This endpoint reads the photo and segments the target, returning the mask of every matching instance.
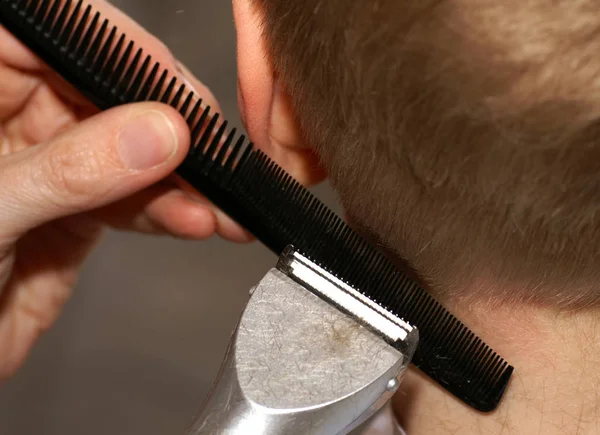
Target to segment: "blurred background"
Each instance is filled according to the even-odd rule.
[[[181,435],[202,403],[217,373],[232,331],[248,297],[248,291],[276,262],[276,258],[261,245],[239,246],[215,240],[198,243],[111,233],[88,263],[79,286],[56,327],[43,337],[26,366],[16,377],[0,388],[0,435],[140,434]],[[230,2],[225,0],[112,0],[167,44],[178,58],[214,91],[227,118],[238,126],[235,43],[235,32]],[[324,186],[316,192],[329,203],[332,197]]]

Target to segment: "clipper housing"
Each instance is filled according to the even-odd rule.
[[[278,267],[269,271],[255,288],[233,336],[216,384],[195,421],[187,431],[187,435],[207,434],[342,435],[356,430],[386,404],[398,388],[418,344],[418,332],[415,328],[382,309],[299,253],[289,247],[280,258]]]

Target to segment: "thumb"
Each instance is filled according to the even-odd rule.
[[[189,130],[182,117],[173,108],[155,103],[141,103],[121,107],[101,113],[81,123],[49,142],[0,159],[0,239],[6,240],[18,237],[29,230],[58,218],[95,209],[124,198],[168,176],[183,161],[189,146]]]

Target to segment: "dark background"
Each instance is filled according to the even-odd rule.
[[[231,333],[248,296],[248,291],[276,262],[276,258],[259,244],[241,247],[214,239],[207,242],[181,242],[172,240],[111,233],[88,263],[79,286],[56,327],[43,337],[26,366],[15,378],[0,387],[0,435],[138,434],[151,435],[181,434],[203,401],[217,372]],[[230,0],[113,0],[153,33],[160,37],[172,50],[216,95],[226,116],[238,126],[236,83],[235,33]],[[328,191],[323,187],[318,193],[330,199]]]

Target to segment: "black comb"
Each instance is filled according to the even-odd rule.
[[[496,408],[508,384],[513,368],[413,281],[399,270],[307,190],[243,137],[227,130],[227,124],[208,108],[203,108],[200,100],[173,75],[156,63],[122,33],[82,0],[0,0],[0,23],[102,110],[128,103],[143,101],[156,101],[171,105],[185,117],[192,132],[193,146],[177,173],[253,234],[279,256],[288,245],[292,245],[306,256],[386,309],[418,328],[420,341],[413,363],[436,382],[473,408],[486,412]]]

